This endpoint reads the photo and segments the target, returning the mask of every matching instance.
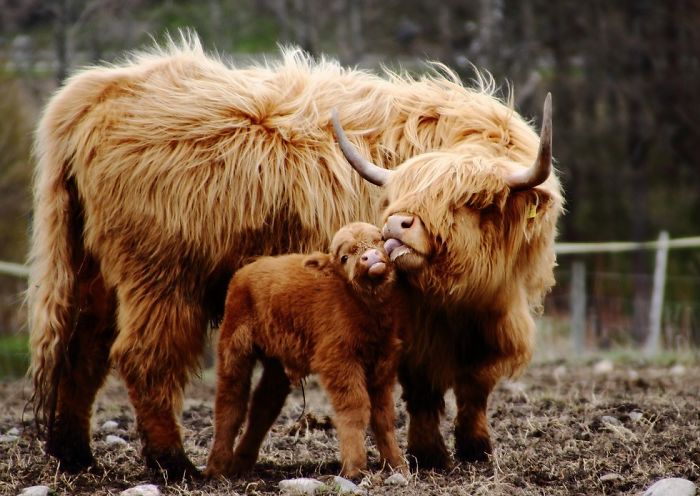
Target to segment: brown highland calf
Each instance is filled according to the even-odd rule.
[[[407,339],[398,374],[410,414],[408,451],[421,467],[445,466],[450,459],[438,427],[446,389],[454,388],[458,407],[455,435],[456,454],[460,460],[483,459],[491,451],[486,416],[487,397],[500,377],[517,372],[530,358],[534,332],[533,316],[553,282],[555,225],[563,204],[558,178],[551,172],[551,132],[538,136],[520,115],[493,95],[492,87],[467,88],[445,67],[419,79],[389,74],[381,77],[324,60],[314,62],[299,51],[287,50],[281,62],[237,69],[204,54],[196,38],[176,46],[137,56],[120,65],[90,68],[74,74],[47,104],[36,134],[36,172],[29,304],[35,413],[46,424],[47,451],[58,458],[64,470],[80,470],[94,462],[89,444],[92,401],[112,366],[123,378],[133,404],[147,466],[165,469],[171,476],[199,474],[183,450],[178,421],[183,387],[199,362],[208,323],[222,316],[226,282],[249,256],[323,250],[339,227],[358,220],[382,224],[396,265],[411,288],[411,319],[419,324]],[[363,181],[349,166],[334,139],[330,116],[334,106],[353,146],[380,168],[359,168],[383,190]],[[550,128],[552,118],[545,116],[543,132]]]
[[[236,476],[252,468],[257,459],[261,442],[282,408],[291,383],[297,383],[310,373],[317,373],[335,411],[334,419],[341,450],[342,472],[346,477],[356,477],[366,467],[365,430],[371,422],[380,456],[394,468],[405,466],[395,437],[393,391],[399,358],[401,326],[408,312],[401,305],[400,289],[396,287],[396,277],[384,250],[380,230],[371,224],[353,223],[339,230],[332,241],[329,254],[293,255],[260,258],[236,272],[229,286],[217,352],[217,388],[215,408],[215,436],[206,471],[207,475]],[[256,358],[264,363],[264,371],[249,407],[250,381]],[[234,452],[232,447],[248,409],[246,429]]]

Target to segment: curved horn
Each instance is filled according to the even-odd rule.
[[[334,108],[331,115],[334,131],[340,147],[345,157],[354,169],[366,180],[378,186],[385,185],[390,175],[391,171],[377,166],[371,162],[362,157],[358,151],[346,136],[339,121],[337,109]]]
[[[550,175],[552,168],[552,116],[551,93],[548,93],[544,103],[542,124],[538,154],[533,166],[525,170],[514,173],[507,177],[506,181],[509,187],[513,190],[523,190],[532,188],[543,183]]]

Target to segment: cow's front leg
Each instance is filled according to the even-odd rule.
[[[489,395],[495,385],[497,378],[495,374],[487,369],[480,370],[464,370],[458,374],[454,390],[457,402],[457,417],[455,421],[455,455],[459,460],[471,462],[487,460],[492,451],[490,436],[486,412]]]
[[[445,409],[444,396],[445,390],[431,383],[426,369],[415,367],[405,361],[399,367],[399,380],[403,389],[403,398],[406,402],[408,412],[410,416],[408,438],[407,457],[412,469],[443,469],[449,466],[449,455],[443,438],[439,429],[441,417]]]
[[[190,371],[196,369],[203,345],[206,323],[199,306],[193,303],[191,298],[179,295],[174,290],[171,295],[150,299],[143,298],[141,288],[117,287],[119,332],[111,351],[111,357],[126,384],[130,399],[135,409],[138,429],[142,442],[142,450],[147,466],[167,475],[170,480],[179,479],[185,476],[197,478],[201,475],[185,454],[181,437],[178,419],[182,403],[182,393]]]

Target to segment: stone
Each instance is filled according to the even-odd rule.
[[[614,366],[613,362],[607,359],[605,359],[596,363],[593,367],[593,372],[598,375],[609,374],[614,370]]]
[[[635,422],[639,422],[643,417],[643,413],[638,411],[633,411],[628,414],[628,415],[631,421]]]
[[[618,480],[620,480],[623,478],[620,474],[614,473],[608,473],[606,474],[605,474],[600,477],[600,481],[605,482],[610,482]]]
[[[688,480],[680,478],[666,478],[658,481],[651,485],[643,494],[643,496],[696,496],[697,492],[697,488],[695,484]]]
[[[113,420],[107,420],[102,424],[101,429],[104,432],[112,432],[117,430],[119,426],[117,422]]]
[[[622,425],[621,421],[617,418],[613,416],[609,416],[607,415],[601,417],[601,422],[608,425],[613,426],[622,426]]]
[[[120,492],[118,496],[160,496],[161,493],[158,486],[151,484],[145,484],[141,485],[138,485]]]
[[[47,496],[52,493],[51,489],[47,486],[42,485],[33,486],[29,487],[23,489],[19,496]]]
[[[120,446],[127,445],[126,441],[120,437],[115,435],[110,435],[106,436],[105,441],[108,445],[113,446]]]
[[[20,434],[20,430],[16,427],[13,427],[6,432],[6,435],[19,437],[21,433]]]
[[[554,369],[553,374],[556,379],[559,379],[564,376],[567,372],[567,368],[563,365],[559,365]]]
[[[279,482],[278,487],[283,494],[292,495],[307,495],[311,496],[315,494],[317,490],[328,487],[319,480],[308,478],[297,478],[295,479],[286,479]]]
[[[19,439],[19,437],[14,435],[0,435],[0,444],[15,442]]]
[[[670,371],[671,375],[676,376],[681,376],[685,374],[686,370],[685,366],[681,365],[682,364],[677,364],[670,368]]]
[[[385,479],[384,484],[388,485],[399,486],[408,486],[408,481],[404,475],[400,473],[395,473]]]
[[[329,481],[334,488],[337,488],[337,492],[340,494],[364,494],[367,492],[365,490],[349,480],[339,476],[335,476]]]

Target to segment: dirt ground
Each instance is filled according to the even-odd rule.
[[[382,485],[388,474],[378,472],[376,449],[370,444],[370,460],[374,471],[365,482],[370,494],[408,494],[417,495],[460,494],[553,494],[636,494],[661,477],[682,477],[698,483],[700,479],[700,362],[682,365],[616,364],[611,368],[592,361],[578,364],[559,362],[532,365],[518,381],[502,383],[492,396],[489,411],[495,450],[491,463],[455,465],[450,471],[413,473],[406,488]],[[30,391],[26,382],[0,383],[0,435],[15,427],[19,429],[19,440],[0,442],[0,494],[17,495],[24,487],[41,484],[49,486],[58,494],[114,494],[139,483],[157,483],[164,494],[183,495],[243,494],[277,494],[280,479],[304,476],[319,477],[338,473],[337,439],[327,417],[332,412],[317,385],[311,380],[305,388],[307,428],[298,429],[302,405],[301,390],[295,390],[263,446],[257,469],[244,479],[232,481],[185,482],[169,481],[165,483],[142,465],[132,411],[117,379],[111,379],[97,403],[94,419],[93,450],[100,465],[95,472],[71,477],[58,472],[56,462],[43,454],[26,401]],[[212,434],[213,376],[208,370],[189,388],[183,414],[186,450],[196,465],[204,465]],[[107,434],[99,427],[107,420],[117,421],[119,427],[114,433],[127,441],[126,445],[111,446],[104,442]],[[399,440],[405,448],[407,416],[397,393]],[[450,395],[443,430],[452,446],[450,432],[455,410],[454,401]]]

